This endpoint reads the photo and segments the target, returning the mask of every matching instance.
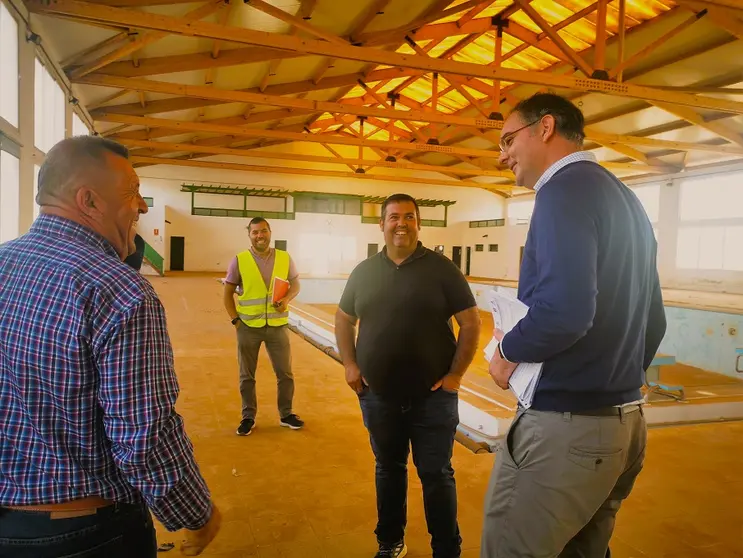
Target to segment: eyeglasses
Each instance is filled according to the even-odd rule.
[[[538,119],[517,129],[502,136],[499,143],[499,147],[502,153],[506,151],[511,147],[516,135],[521,131],[541,121],[543,116]]]

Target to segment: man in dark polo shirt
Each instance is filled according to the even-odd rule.
[[[375,531],[379,545],[378,558],[400,558],[408,552],[404,541],[407,493],[407,464],[410,445],[423,488],[424,504],[434,558],[456,558],[460,556],[461,539],[457,522],[456,490],[451,460],[455,432],[458,424],[458,391],[462,377],[474,357],[479,336],[480,321],[475,299],[461,271],[447,258],[422,246],[418,239],[420,217],[417,202],[407,194],[394,194],[383,203],[380,225],[385,237],[385,248],[378,254],[360,263],[351,274],[341,299],[335,322],[336,339],[346,371],[346,381],[359,397],[364,423],[370,434],[371,445],[376,459],[376,476],[378,523]],[[452,316],[460,326],[459,338],[455,337],[451,325]],[[355,343],[356,321],[360,322],[358,339]]]

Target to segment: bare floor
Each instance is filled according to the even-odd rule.
[[[373,531],[376,517],[372,457],[356,397],[344,383],[342,366],[292,334],[293,365],[296,382],[295,410],[308,424],[299,432],[279,427],[274,376],[265,352],[260,355],[258,379],[259,412],[255,431],[247,438],[234,435],[240,419],[235,334],[222,307],[220,286],[213,277],[183,275],[151,279],[166,307],[181,388],[178,410],[185,418],[203,473],[224,516],[222,532],[203,556],[239,558],[372,558],[376,549]],[[616,558],[743,558],[743,423],[721,423],[650,430],[646,465],[631,496],[620,512],[611,549]],[[453,460],[458,488],[460,525],[464,542],[464,558],[478,558],[483,499],[494,457],[489,454],[473,454],[457,444]],[[423,512],[421,489],[411,462],[407,540],[410,557],[431,556]],[[180,535],[159,530],[159,542],[179,542]],[[161,556],[180,555],[176,549]]]

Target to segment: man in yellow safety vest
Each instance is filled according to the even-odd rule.
[[[243,436],[249,435],[254,427],[257,408],[255,378],[258,356],[261,344],[265,344],[277,378],[278,402],[281,425],[296,430],[302,428],[304,423],[292,410],[294,390],[294,380],[291,368],[291,352],[287,329],[288,319],[288,304],[299,293],[300,285],[295,265],[287,251],[270,248],[271,232],[269,223],[262,216],[251,219],[248,227],[251,243],[251,248],[238,254],[230,264],[224,284],[224,305],[237,332],[240,388],[242,403],[242,419],[236,434]],[[274,289],[278,290],[282,281],[289,283],[288,292],[274,301]],[[235,304],[235,294],[238,287],[242,289]]]

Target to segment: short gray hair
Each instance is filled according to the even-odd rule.
[[[40,169],[38,179],[38,191],[36,197],[37,205],[46,205],[51,198],[63,198],[72,193],[71,188],[79,176],[95,167],[100,169],[106,166],[106,154],[110,153],[128,159],[130,153],[126,147],[112,140],[96,136],[78,136],[62,140],[53,146],[46,156],[45,160]]]

